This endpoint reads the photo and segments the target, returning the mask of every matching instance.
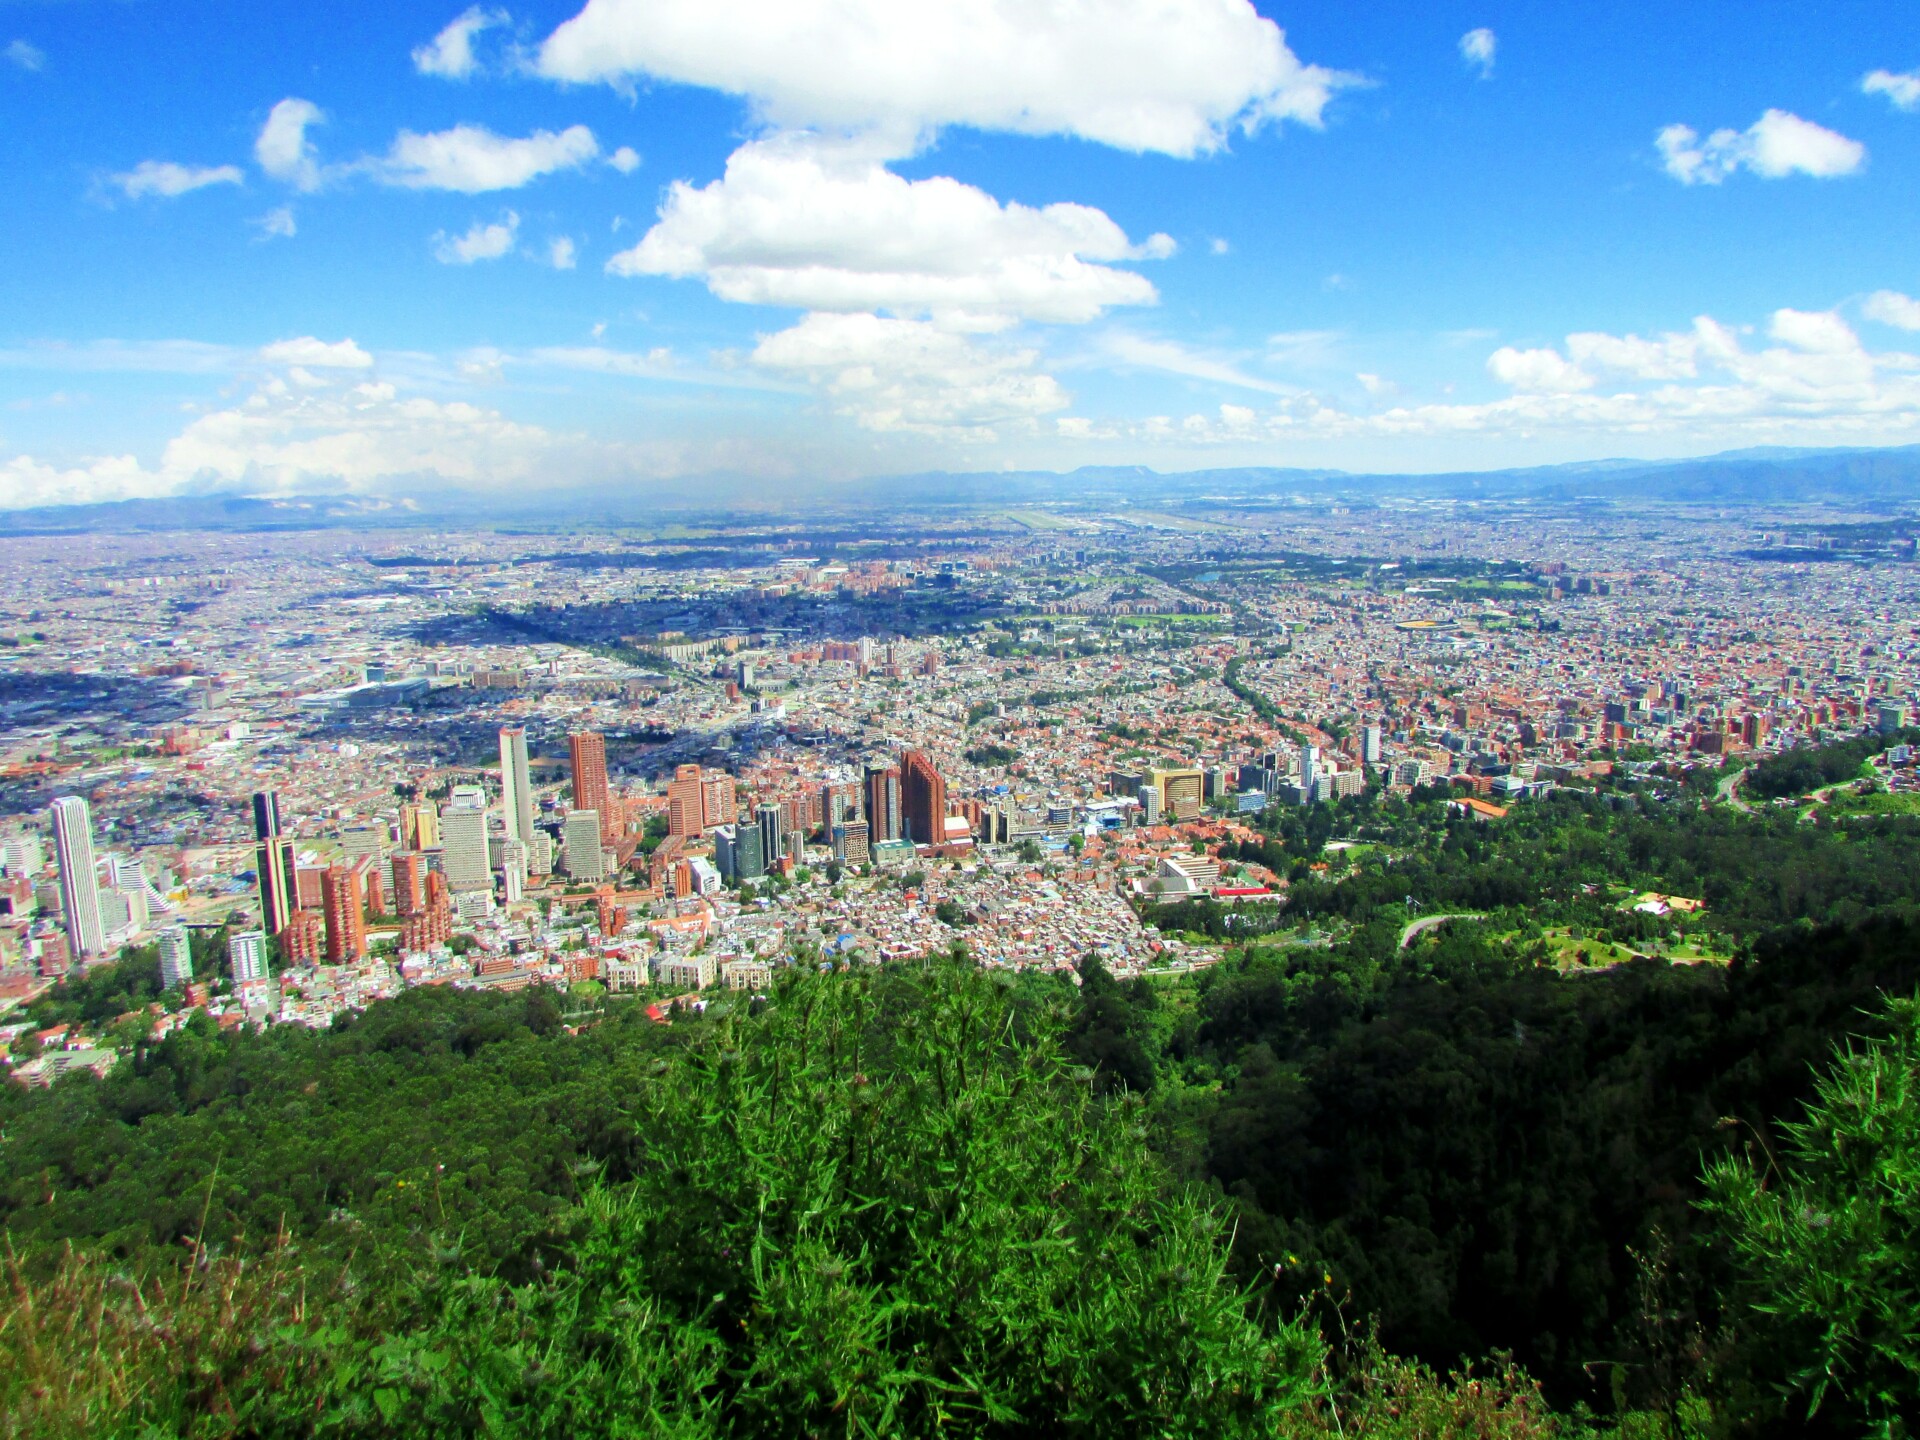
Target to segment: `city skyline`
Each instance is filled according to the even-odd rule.
[[[1326,16],[1235,0],[1160,11],[1119,0],[1078,11],[993,5],[976,33],[947,5],[873,13],[851,0],[785,6],[771,27],[755,8],[598,1],[526,7],[405,6],[340,31],[282,12],[78,4],[12,10],[0,39],[0,101],[28,163],[1,210],[18,242],[0,272],[0,507],[193,493],[526,494],[730,479],[746,487],[931,468],[1283,465],[1413,473],[1607,457],[1692,455],[1755,444],[1887,444],[1920,436],[1911,334],[1920,324],[1920,277],[1905,254],[1920,156],[1920,29],[1902,17],[1705,7],[1649,25],[1493,5]]]

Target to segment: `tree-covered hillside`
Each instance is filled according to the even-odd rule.
[[[1246,927],[1192,905],[1157,912],[1162,925],[1220,931],[1219,963],[1188,978],[985,974],[959,961],[785,975],[773,995],[655,1023],[619,1000],[415,990],[318,1033],[185,1027],[110,1074],[0,1091],[0,1210],[13,1250],[0,1356],[0,1434],[1219,1435],[1904,1434],[1920,1392],[1903,1312],[1919,1280],[1906,1236],[1914,1012],[1893,1002],[1920,989],[1914,820],[1899,816],[1757,814],[1571,794],[1517,807],[1501,826],[1450,818],[1442,801],[1352,803],[1316,829],[1285,815],[1247,848],[1297,877],[1291,906]],[[1703,911],[1636,903],[1642,891],[1706,900]],[[1472,913],[1422,931],[1412,917]]]

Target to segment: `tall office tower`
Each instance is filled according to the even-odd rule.
[[[855,864],[865,864],[869,862],[871,853],[868,826],[864,821],[851,821],[834,826],[831,833],[832,852],[836,858]]]
[[[322,908],[324,917],[326,954],[330,964],[348,963],[364,958],[367,949],[365,919],[360,877],[357,871],[349,867],[335,864],[322,873]]]
[[[1302,803],[1312,804],[1314,783],[1319,773],[1319,752],[1316,746],[1302,745],[1299,752],[1300,774],[1300,788],[1305,798]]]
[[[738,819],[738,804],[733,776],[722,772],[707,772],[702,774],[702,828],[710,829],[719,825],[736,823]]]
[[[61,897],[72,958],[79,960],[99,955],[104,950],[104,934],[88,803],[82,797],[68,796],[53,801],[52,810]]]
[[[757,825],[740,824],[735,827],[738,837],[735,853],[736,867],[741,878],[749,880],[760,878],[767,873],[768,863],[761,832]]]
[[[603,736],[597,732],[581,731],[569,736],[573,792],[573,809],[578,810],[593,810],[600,816],[603,837],[616,837],[621,831],[621,817],[615,813],[608,777]]]
[[[443,844],[442,865],[450,889],[456,893],[492,889],[492,876],[487,827],[487,812],[483,803],[477,803],[469,796],[461,795],[441,810],[440,823]]]
[[[193,980],[190,935],[184,926],[173,926],[159,932],[158,941],[160,973],[163,990],[181,989]]]
[[[282,836],[282,820],[277,792],[265,791],[252,794],[252,809],[256,841],[255,864],[263,927],[268,933],[277,934],[286,926],[299,903],[296,886],[294,845],[291,840]]]
[[[568,875],[577,880],[597,882],[604,878],[603,837],[599,813],[590,809],[575,809],[566,816],[563,826],[565,862]]]
[[[704,797],[701,767],[695,763],[677,766],[668,788],[668,812],[669,834],[677,836],[699,836],[705,828]]]
[[[507,904],[518,903],[523,897],[528,874],[528,844],[510,838],[503,846],[502,867],[503,898]]]
[[[508,840],[524,843],[530,839],[534,828],[534,808],[525,728],[503,728],[499,733],[502,783],[502,803]]]
[[[424,908],[423,882],[426,871],[424,857],[417,853],[407,852],[394,855],[390,860],[396,911],[403,917],[417,913]]]
[[[944,781],[929,758],[923,752],[907,751],[901,756],[901,812],[907,838],[918,844],[942,844],[945,838],[946,790]]]
[[[761,846],[764,863],[769,870],[776,867],[780,858],[785,853],[784,844],[785,831],[782,806],[775,804],[761,804],[756,808],[755,817],[761,836]]]
[[[1378,725],[1368,725],[1363,728],[1361,738],[1361,757],[1363,762],[1368,764],[1379,763],[1382,753],[1382,728]]]
[[[716,864],[723,878],[730,882],[758,879],[767,872],[760,830],[757,825],[738,824],[718,827],[714,832]]]
[[[820,793],[820,818],[822,830],[830,840],[833,826],[862,818],[861,785],[857,782],[831,782],[822,787]]]
[[[229,959],[232,978],[235,984],[269,979],[266,936],[262,931],[251,931],[233,935],[229,945]]]
[[[277,791],[253,792],[252,799],[252,812],[256,840],[263,840],[281,834],[281,823]]]
[[[901,772],[898,767],[870,764],[865,771],[865,808],[871,841],[875,842],[898,840],[901,836]]]
[[[432,804],[403,805],[401,812],[401,842],[403,847],[416,850],[440,849],[441,840],[436,812]]]

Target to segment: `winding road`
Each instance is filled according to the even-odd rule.
[[[1410,922],[1404,927],[1399,940],[1399,949],[1407,949],[1417,936],[1446,922],[1456,920],[1485,919],[1484,912],[1461,912],[1420,917]]]
[[[1748,773],[1747,769],[1743,767],[1722,779],[1717,786],[1717,797],[1731,805],[1734,809],[1743,813],[1753,813],[1753,807],[1738,796],[1738,790]]]

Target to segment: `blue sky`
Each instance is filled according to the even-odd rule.
[[[0,0],[0,506],[191,492],[635,487],[715,473],[764,480],[944,468],[1272,465],[1420,471],[1773,445],[1920,441],[1920,18],[1886,3],[1578,7],[1426,4],[1289,8],[1260,0],[580,0],[552,5],[246,6],[178,0]]]

